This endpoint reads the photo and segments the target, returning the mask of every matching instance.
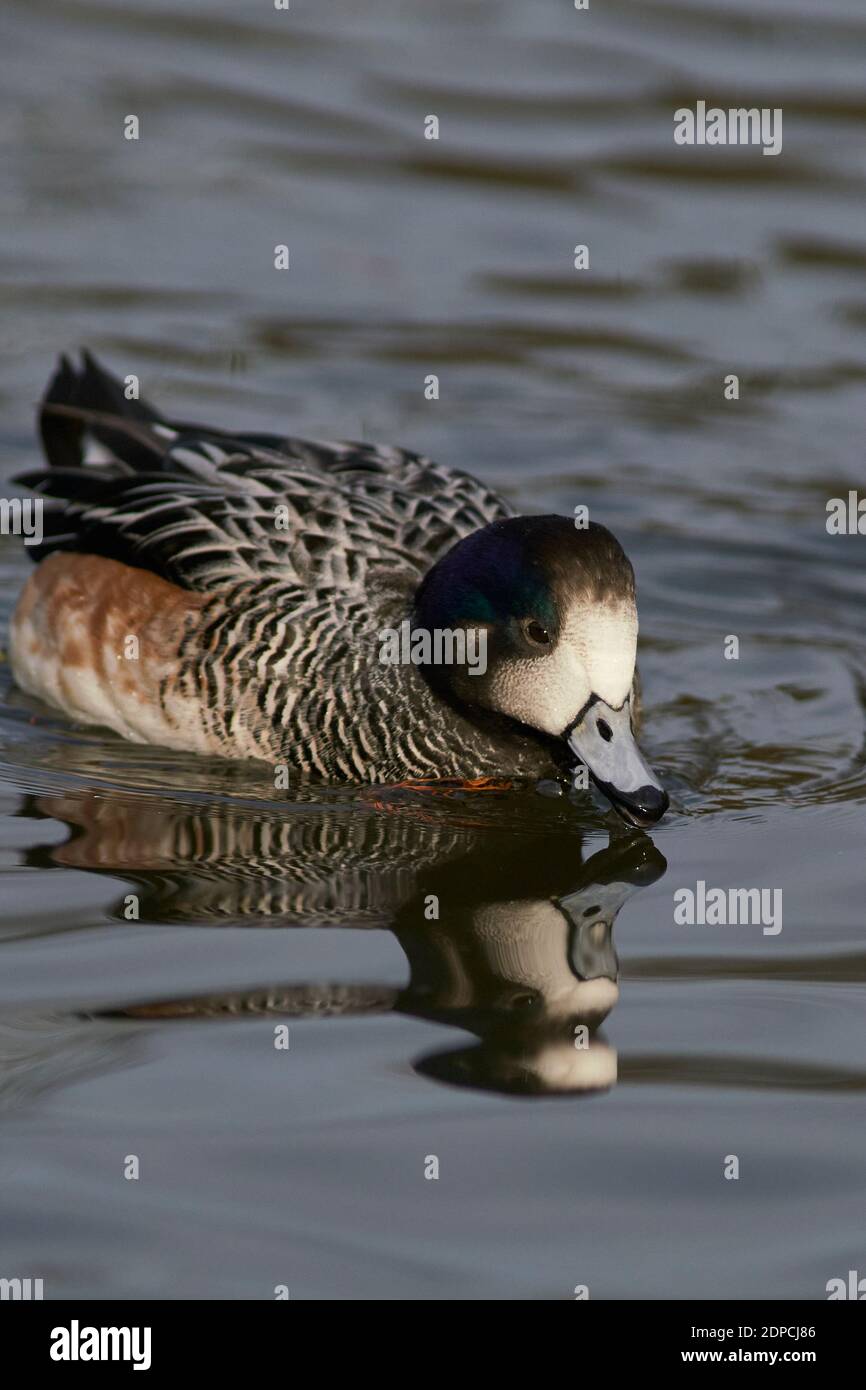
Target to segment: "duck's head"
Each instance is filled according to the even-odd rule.
[[[587,767],[594,781],[628,823],[643,827],[659,821],[669,805],[667,793],[640,753],[632,731],[632,701],[638,628],[633,569],[620,545],[606,527],[593,523],[579,530],[571,520],[557,516],[511,518],[489,524],[457,543],[427,574],[416,595],[413,628],[485,632],[486,662],[478,658],[479,646],[467,636],[466,651],[476,653],[475,662],[425,667],[428,680],[462,708],[503,717],[557,741]]]

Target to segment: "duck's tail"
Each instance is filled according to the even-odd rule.
[[[20,474],[13,481],[50,500],[43,513],[42,539],[28,547],[31,558],[37,562],[55,549],[83,549],[121,559],[129,558],[120,543],[121,522],[129,519],[127,502],[138,497],[138,490],[152,483],[165,485],[170,450],[185,427],[166,420],[149,403],[129,396],[134,381],[117,379],[85,349],[79,366],[63,355],[39,406],[39,429],[48,466]]]
[[[121,471],[151,468],[166,449],[166,434],[172,435],[159,413],[145,401],[129,397],[132,381],[121,382],[97,362],[91,353],[84,349],[79,367],[66,356],[62,356],[40,404],[39,429],[46,458],[50,467],[58,469],[78,468],[89,462],[120,465]]]

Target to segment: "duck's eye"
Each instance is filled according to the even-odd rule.
[[[551,637],[549,632],[539,620],[531,620],[526,623],[524,630],[526,637],[534,644],[541,646],[549,645],[551,641]]]

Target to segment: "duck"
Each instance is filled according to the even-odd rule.
[[[669,797],[639,749],[640,686],[636,668],[638,625],[633,566],[613,534],[600,523],[555,515],[517,515],[504,499],[470,474],[400,448],[228,430],[167,419],[84,350],[78,362],[62,356],[40,403],[38,422],[46,466],[15,479],[43,500],[41,534],[26,547],[36,566],[24,586],[11,621],[9,655],[18,687],[80,724],[106,727],[129,741],[222,758],[264,760],[300,779],[329,783],[503,785],[584,775],[629,825],[646,827],[662,819]],[[475,636],[475,642],[413,644],[412,660],[386,659],[384,636],[406,625],[415,633]]]

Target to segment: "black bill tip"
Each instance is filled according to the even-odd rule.
[[[669,796],[663,788],[648,784],[633,791],[623,792],[608,784],[598,783],[600,788],[626,823],[641,828],[646,828],[657,823],[664,815],[669,807]]]

